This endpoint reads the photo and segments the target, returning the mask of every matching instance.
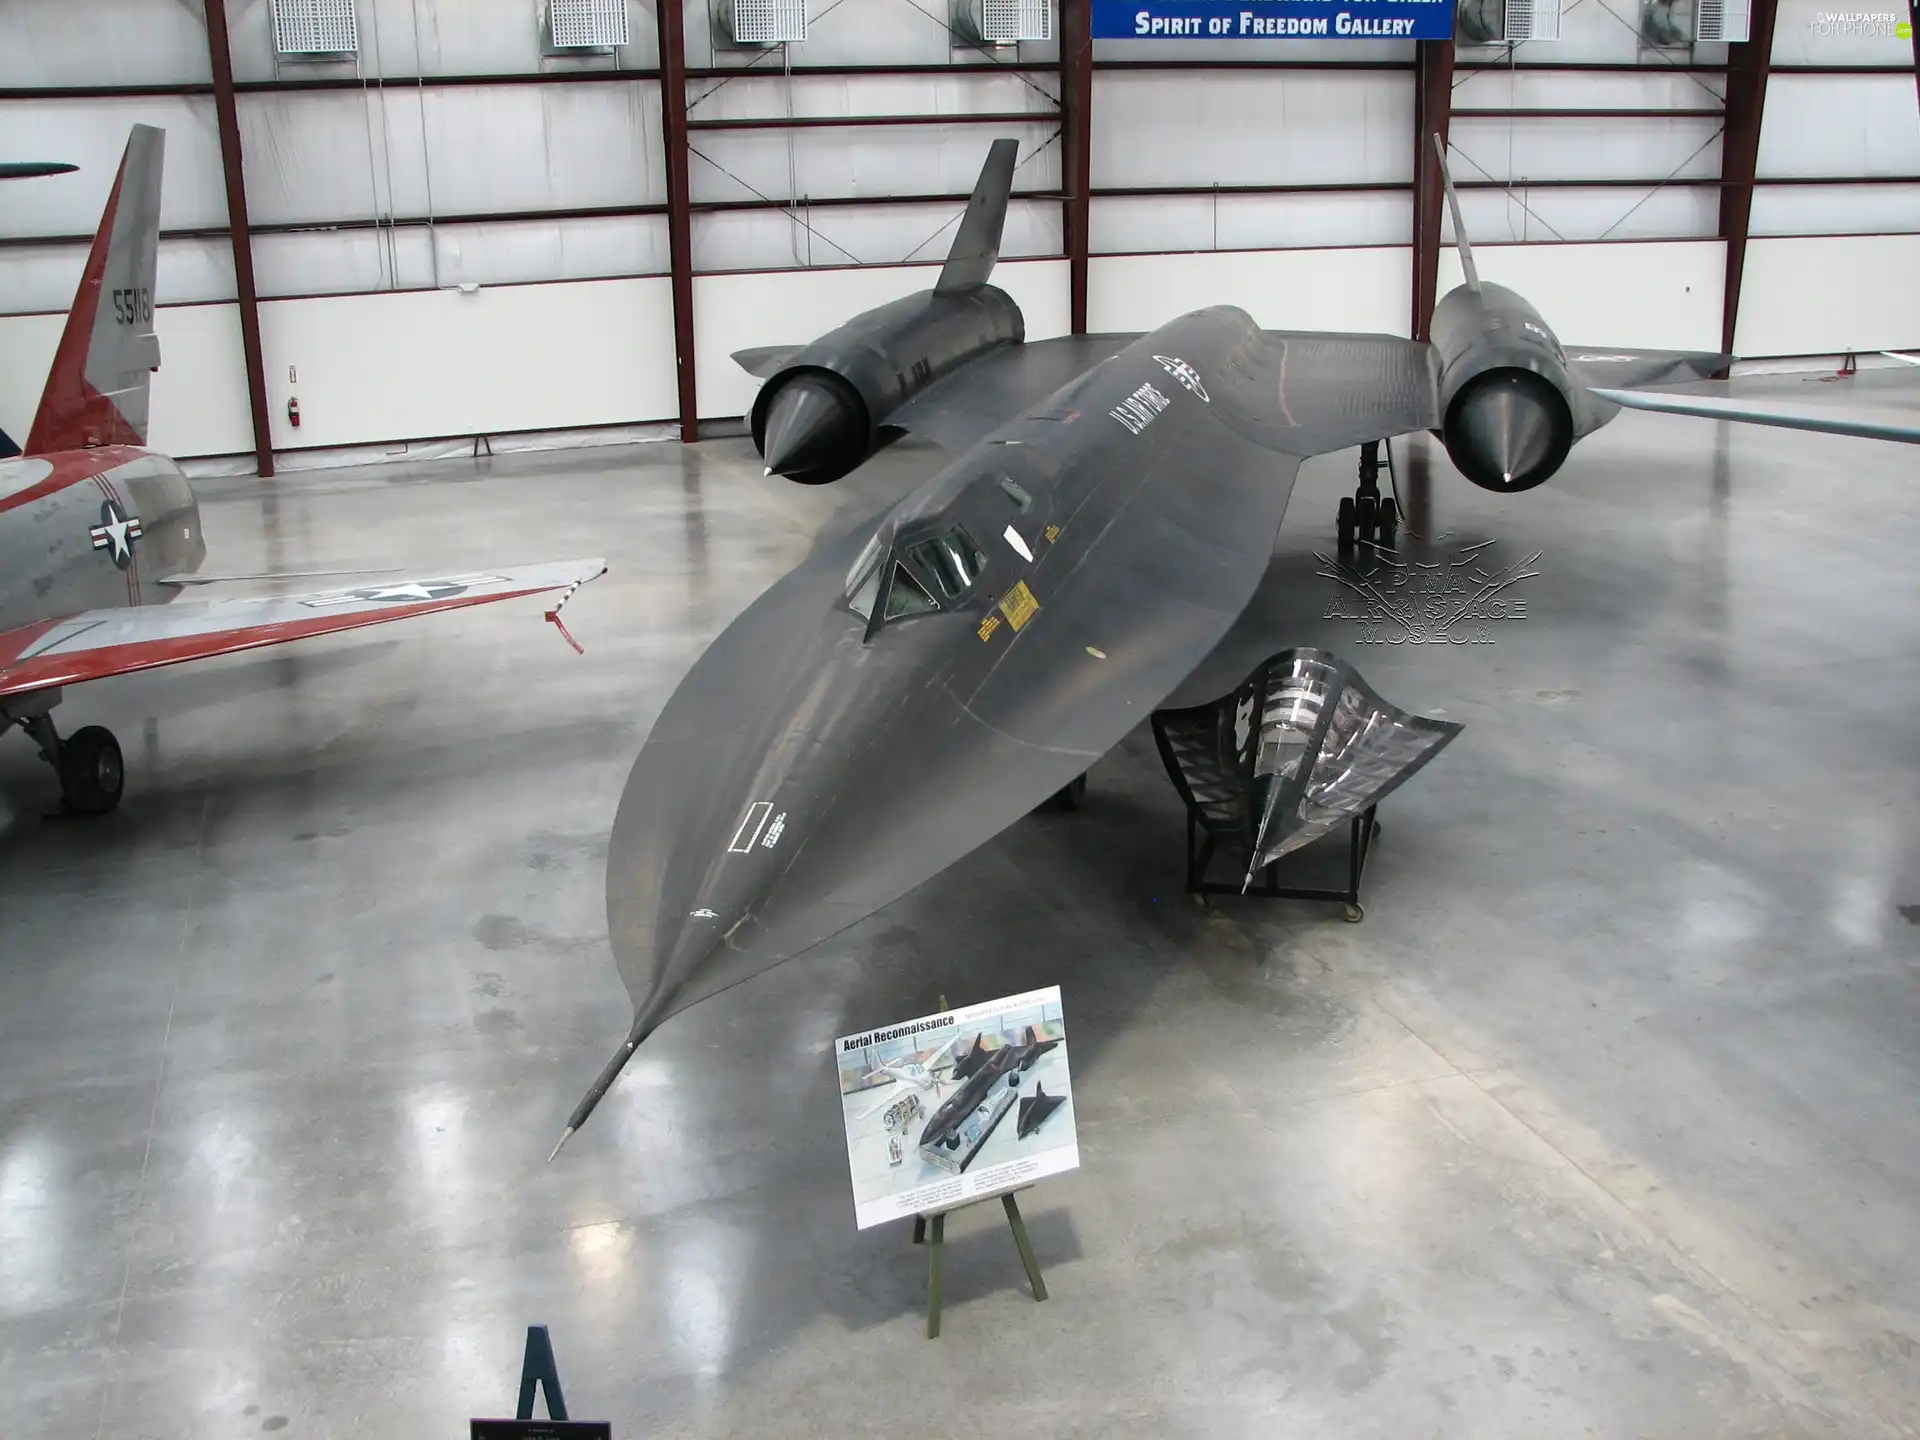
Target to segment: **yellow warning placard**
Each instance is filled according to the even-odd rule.
[[[1021,630],[1031,619],[1040,607],[1037,600],[1025,582],[1021,580],[999,601],[999,608],[1015,631]]]
[[[981,641],[989,640],[1001,625],[1001,617],[997,614],[988,614],[978,627],[977,633]]]

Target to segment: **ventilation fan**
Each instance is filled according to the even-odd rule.
[[[1642,10],[1641,35],[1648,45],[1657,48],[1686,48],[1696,43],[1741,43],[1750,40],[1751,0],[1645,0]]]
[[[550,53],[610,50],[630,44],[627,0],[541,0],[543,47]]]
[[[1530,41],[1556,41],[1560,38],[1561,0],[1460,0],[1457,13],[1459,30],[1463,40],[1475,44],[1515,44]]]
[[[756,48],[803,42],[807,39],[808,19],[806,0],[717,0],[710,13],[716,38],[737,48]]]
[[[277,54],[290,57],[325,58],[356,54],[358,49],[357,24],[353,0],[272,0],[273,35]]]
[[[955,0],[951,12],[952,29],[971,44],[983,46],[1010,46],[1025,42],[1042,42],[1052,39],[1052,0]]]
[[[1697,0],[1694,40],[1705,43],[1744,43],[1750,39],[1751,0]]]

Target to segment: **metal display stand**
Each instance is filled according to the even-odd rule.
[[[557,1366],[547,1325],[535,1325],[528,1328],[521,1381],[515,1417],[525,1421],[533,1418],[536,1387],[544,1389],[549,1419],[565,1422],[569,1418],[557,1371]]]
[[[470,1440],[612,1440],[611,1423],[570,1420],[560,1384],[552,1342],[546,1325],[528,1326],[516,1415],[513,1419],[472,1419],[469,1430]],[[543,1420],[533,1418],[537,1392],[544,1392],[549,1419]]]
[[[929,1245],[929,1277],[926,1314],[928,1339],[938,1338],[940,1331],[944,1245],[944,1221],[950,1210],[915,1217],[912,1243]],[[1036,1302],[1043,1302],[1049,1297],[1015,1198],[1016,1192],[1009,1192],[999,1197],[1006,1213],[1012,1234]]]
[[[1387,703],[1345,662],[1325,650],[1299,646],[1270,656],[1231,691],[1202,705],[1154,711],[1151,720],[1157,748],[1186,809],[1186,890],[1203,910],[1214,893],[1339,902],[1349,923],[1365,918],[1359,894],[1368,858],[1381,830],[1376,818],[1378,804],[1460,733],[1459,723],[1411,714]],[[1281,884],[1279,864],[1336,838],[1348,835],[1344,887]],[[1238,863],[1232,883],[1210,880],[1208,871],[1221,854]]]
[[[1378,806],[1371,806],[1349,823],[1347,882],[1344,888],[1289,886],[1279,884],[1279,859],[1257,871],[1258,881],[1248,885],[1207,880],[1207,872],[1216,854],[1216,840],[1191,807],[1187,815],[1187,862],[1186,889],[1202,909],[1211,909],[1210,894],[1233,894],[1275,899],[1296,899],[1340,902],[1344,904],[1343,918],[1354,924],[1365,918],[1359,891],[1372,846],[1382,830],[1375,817]]]

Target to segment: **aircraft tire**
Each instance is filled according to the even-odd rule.
[[[67,738],[61,745],[60,775],[65,806],[74,813],[96,815],[111,812],[120,801],[124,786],[124,769],[121,748],[110,730],[99,726],[86,726]]]
[[[1385,497],[1379,502],[1378,517],[1378,536],[1383,543],[1391,544],[1397,532],[1399,517],[1396,501],[1391,497]]]
[[[1356,533],[1356,510],[1353,497],[1345,496],[1340,500],[1337,512],[1337,536],[1339,549],[1344,552],[1352,549]]]

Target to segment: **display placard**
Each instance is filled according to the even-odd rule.
[[[1058,985],[876,1028],[834,1042],[858,1228],[937,1211],[1022,1188],[1043,1177],[1078,1168],[1078,1156],[1064,1021]]]
[[[1095,39],[1357,39],[1444,40],[1454,36],[1455,0],[1236,0],[1093,0],[1092,34]]]

